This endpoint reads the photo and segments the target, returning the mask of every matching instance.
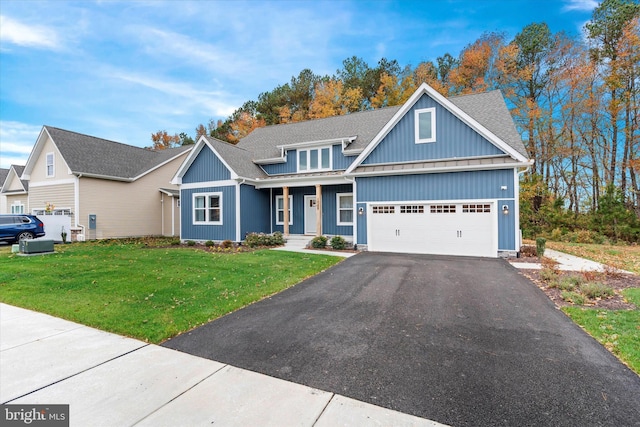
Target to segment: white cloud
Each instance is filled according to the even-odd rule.
[[[214,91],[206,91],[194,89],[191,85],[185,83],[168,81],[156,79],[126,71],[117,71],[109,74],[110,77],[118,79],[138,85],[143,86],[176,98],[182,102],[178,103],[167,100],[166,105],[171,107],[174,114],[188,114],[191,109],[183,104],[194,105],[198,107],[203,108],[217,116],[228,116],[237,108],[236,106],[224,101],[228,96],[222,92]]]
[[[12,164],[24,165],[25,164],[32,149],[41,130],[41,126],[37,126],[19,122],[11,121],[0,121],[0,167],[7,168]]]
[[[568,0],[565,4],[562,10],[566,12],[569,11],[576,11],[589,12],[595,9],[598,5],[598,1],[594,0]]]
[[[57,50],[61,47],[61,41],[59,36],[55,30],[46,26],[27,24],[0,14],[0,42],[12,44],[20,46]]]

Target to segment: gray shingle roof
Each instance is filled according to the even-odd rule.
[[[243,148],[217,139],[212,137],[205,136],[206,139],[238,176],[248,178],[262,178],[267,177],[266,173],[257,165],[253,161],[253,154]]]
[[[0,188],[4,185],[4,181],[5,182],[9,172],[9,169],[0,168]]]
[[[254,155],[253,160],[267,159],[280,157],[280,151],[276,146],[304,142],[319,141],[356,136],[357,138],[349,147],[349,149],[364,149],[398,110],[401,106],[396,106],[353,113],[345,115],[294,123],[269,126],[257,129],[239,142],[236,146],[251,151]]]
[[[253,160],[270,159],[280,157],[281,153],[277,146],[305,142],[327,140],[345,137],[357,136],[356,140],[350,145],[348,149],[364,149],[402,106],[395,106],[380,109],[359,112],[346,115],[295,123],[269,126],[257,129],[239,142],[237,146],[253,153]],[[448,98],[451,102],[485,127],[521,154],[528,158],[527,153],[500,91],[496,90],[489,92]]]
[[[156,151],[128,145],[49,126],[44,127],[52,138],[69,167],[73,173],[81,173],[126,179],[131,179],[139,176],[183,152],[188,150],[193,146],[184,146],[176,148]]]
[[[529,157],[509,111],[500,90],[495,90],[488,92],[454,97],[447,99],[477,121],[503,141],[527,158]]]

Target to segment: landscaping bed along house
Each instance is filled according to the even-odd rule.
[[[640,374],[640,278],[639,272],[640,246],[622,246],[575,244],[568,244],[549,242],[548,247],[605,264],[603,271],[560,271],[556,262],[549,258],[536,256],[535,248],[521,251],[521,257],[512,261],[537,263],[541,264],[542,269],[523,269],[519,272],[534,282],[549,298],[560,309],[638,374]],[[629,269],[625,273],[619,269]]]

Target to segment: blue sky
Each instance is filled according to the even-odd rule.
[[[433,60],[447,52],[455,56],[486,31],[505,32],[509,40],[531,22],[546,22],[553,32],[562,31],[577,36],[597,5],[595,0],[516,0],[316,1],[70,1],[0,0],[0,167],[25,163],[42,126],[48,125],[143,147],[151,145],[150,133],[163,129],[172,134],[183,132],[194,135],[196,126],[212,119],[225,118],[246,101],[287,82],[306,67],[318,74],[334,74],[344,59],[356,55],[374,67],[380,58],[396,59],[401,66]]]

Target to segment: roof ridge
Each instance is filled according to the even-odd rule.
[[[81,136],[95,139],[123,146],[139,150],[143,150],[149,152],[155,152],[157,153],[163,150],[147,149],[149,148],[140,147],[125,143],[108,139],[103,138],[92,135],[84,134],[76,131],[72,131],[60,128],[54,126],[44,125],[45,129],[53,129]]]
[[[315,122],[332,119],[340,117],[344,117],[369,113],[376,112],[388,109],[397,108],[401,107],[401,105],[394,105],[385,107],[372,109],[368,110],[361,110],[345,114],[341,114],[332,116],[317,118],[313,118],[299,121],[295,122],[283,123],[279,123],[271,125],[264,126],[256,129],[254,131],[259,129],[280,127],[284,127],[290,125],[295,125],[303,123]]]
[[[501,89],[491,89],[491,90],[480,92],[466,94],[462,94],[448,97],[445,98],[449,100],[453,99],[460,98],[461,98],[478,95],[483,95],[490,94],[496,92],[500,92],[501,94]]]

